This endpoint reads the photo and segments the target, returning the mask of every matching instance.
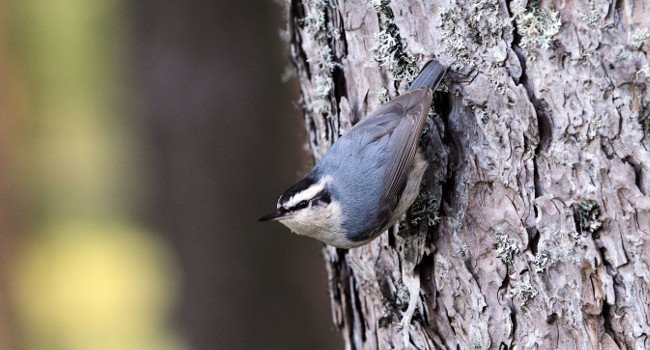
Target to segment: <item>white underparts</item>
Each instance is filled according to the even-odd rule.
[[[334,246],[341,247],[347,247],[351,243],[344,232],[341,227],[341,222],[343,221],[341,208],[339,204],[335,202],[328,203],[330,204],[323,203],[319,205],[314,205],[290,214],[280,219],[280,222],[292,230],[296,234],[312,237]]]

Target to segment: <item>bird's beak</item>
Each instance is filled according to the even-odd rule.
[[[258,221],[270,221],[277,220],[284,216],[285,213],[279,209],[269,214],[263,216],[258,219]]]

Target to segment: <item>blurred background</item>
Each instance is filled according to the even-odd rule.
[[[310,159],[304,148],[305,134],[300,113],[294,106],[299,94],[295,81],[280,82],[288,61],[288,51],[278,32],[284,28],[284,9],[273,1],[207,0],[183,1],[161,0],[0,0],[0,350],[135,349],[332,349],[341,347],[340,335],[333,329],[320,243],[293,235],[279,224],[259,223],[255,219],[273,209],[278,195],[309,168]]]

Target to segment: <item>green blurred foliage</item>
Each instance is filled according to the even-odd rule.
[[[11,0],[8,5],[9,33],[14,60],[26,88],[27,114],[20,118],[22,158],[19,165],[26,232],[20,240],[11,272],[10,283],[19,334],[15,337],[20,348],[41,350],[60,349],[177,349],[185,347],[170,329],[168,321],[178,284],[175,259],[162,241],[153,233],[131,223],[142,208],[147,191],[144,170],[138,166],[141,146],[137,141],[137,126],[129,114],[129,92],[123,76],[126,33],[120,1],[102,0]]]
[[[132,190],[142,183],[140,169],[135,169],[138,147],[131,127],[133,123],[128,113],[128,90],[121,74],[123,59],[121,52],[126,37],[119,1],[101,0],[88,1],[80,0],[45,1],[41,0],[15,0],[10,3],[12,43],[28,90],[28,115],[23,121],[25,131],[24,148],[28,153],[22,165],[26,183],[35,213],[42,219],[85,216],[104,217],[125,216],[134,208]]]

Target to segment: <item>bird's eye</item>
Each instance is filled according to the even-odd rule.
[[[308,206],[308,202],[304,200],[302,201],[297,204],[297,208],[299,209],[303,209],[307,207]]]

